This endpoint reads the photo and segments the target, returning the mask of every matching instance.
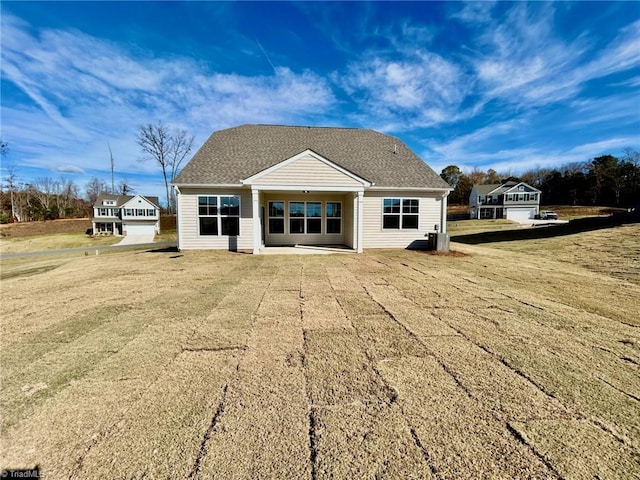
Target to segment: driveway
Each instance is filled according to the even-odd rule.
[[[566,224],[570,222],[567,220],[553,220],[533,219],[527,219],[523,220],[512,220],[520,224],[536,226],[537,225],[547,225]]]
[[[152,243],[154,240],[155,234],[131,234],[126,236],[116,245],[132,245]]]

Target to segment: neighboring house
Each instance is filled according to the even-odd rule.
[[[539,212],[540,197],[541,191],[523,182],[510,181],[503,184],[474,185],[469,198],[470,219],[496,219],[504,218],[516,221],[522,221],[534,218]]]
[[[92,221],[94,234],[111,234],[119,236],[127,235],[152,234],[160,233],[160,209],[157,197],[145,197],[141,195],[116,195],[102,194],[97,199],[93,207],[93,217]]]
[[[428,232],[446,232],[447,196],[452,188],[397,138],[366,129],[261,125],[245,125],[214,132],[175,179],[178,211],[178,248],[183,249],[217,249],[246,250],[258,254],[263,246],[310,245],[345,245],[359,252],[366,248],[403,248],[425,244]]]

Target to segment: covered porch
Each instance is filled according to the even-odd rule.
[[[282,187],[264,188],[253,186],[252,191],[253,253],[271,253],[274,248],[289,248],[294,250],[290,253],[321,253],[352,252],[361,253],[363,248],[362,231],[363,189],[336,189],[336,187],[308,187],[304,190],[282,189]]]
[[[346,170],[311,150],[306,150],[244,180],[243,185],[251,187],[252,197],[253,243],[253,254],[260,254],[262,247],[302,245],[345,245],[359,253],[363,252],[363,198],[365,188],[371,187],[371,183]]]

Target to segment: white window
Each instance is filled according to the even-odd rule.
[[[326,202],[325,206],[326,228],[326,234],[341,234],[341,202]]]
[[[240,196],[198,196],[198,207],[199,227],[200,235],[216,235],[235,236],[239,235],[240,201]]]
[[[322,202],[292,202],[289,202],[289,234],[320,234],[322,231]]]
[[[285,201],[268,201],[268,230],[269,234],[285,234]]]
[[[146,211],[146,215],[151,217],[155,216],[155,209],[147,209]]]
[[[98,215],[101,216],[107,216],[107,209],[105,208],[99,208],[99,212]]]
[[[419,199],[385,198],[383,201],[383,229],[418,229],[419,221]]]

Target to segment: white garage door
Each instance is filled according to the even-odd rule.
[[[154,232],[155,233],[153,224],[146,225],[125,225],[126,231],[126,235],[151,235],[153,239]]]
[[[535,207],[528,207],[526,208],[509,208],[506,215],[507,219],[515,221],[526,221],[534,218],[535,212]]]

